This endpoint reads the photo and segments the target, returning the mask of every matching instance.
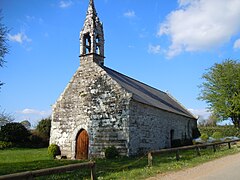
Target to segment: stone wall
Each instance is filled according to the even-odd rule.
[[[130,103],[130,111],[129,134],[129,140],[130,138],[129,147],[130,155],[134,155],[144,153],[150,150],[158,150],[158,149],[170,147],[171,140],[170,139],[170,134],[171,130],[174,130],[174,134],[173,139],[186,139],[184,138],[190,139],[192,135],[192,128],[197,127],[197,121],[194,119],[172,113],[153,107],[132,100]]]
[[[103,156],[104,149],[112,145],[116,146],[122,155],[128,155],[128,135],[129,103],[132,96],[123,89],[114,81],[111,78],[103,69],[91,60],[95,55],[90,55],[85,57],[81,57],[81,65],[56,103],[53,107],[52,123],[50,143],[54,143],[60,146],[61,152],[69,158],[75,159],[76,136],[81,129],[85,129],[88,133],[89,137],[89,153],[90,157],[97,156]]]
[[[50,143],[54,143],[60,146],[61,153],[69,158],[74,159],[76,150],[76,139],[80,130],[84,129],[88,132],[89,138],[89,157],[99,157],[104,156],[104,149],[113,145],[119,150],[120,154],[130,156],[145,152],[149,150],[159,149],[169,147],[171,142],[170,135],[171,130],[175,130],[173,139],[187,139],[191,138],[192,132],[192,128],[197,126],[196,120],[169,112],[131,100],[132,95],[126,91],[118,84],[99,66],[94,62],[94,58],[99,58],[93,55],[81,56],[81,65],[78,69],[60,97],[53,107],[51,134]]]

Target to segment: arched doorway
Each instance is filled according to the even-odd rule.
[[[88,134],[86,130],[82,129],[82,131],[81,129],[77,136],[76,143],[76,159],[88,159],[88,154],[89,142],[89,138]]]

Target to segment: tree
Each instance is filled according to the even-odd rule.
[[[31,123],[27,120],[23,120],[25,121],[19,122],[26,127],[28,129],[30,129],[31,125]]]
[[[4,57],[5,59],[5,55],[9,52],[9,48],[7,42],[7,34],[9,31],[9,30],[2,22],[3,17],[1,15],[1,9],[0,11],[0,67],[4,67],[3,66],[5,62]],[[0,80],[0,89],[3,84]]]
[[[207,102],[210,110],[213,114],[215,116],[220,120],[224,120],[230,118],[235,126],[236,127],[240,128],[240,63],[235,60],[226,60],[219,64],[218,63],[214,64],[202,77],[205,81],[200,85],[201,91],[200,96],[199,94],[199,99]]]
[[[0,134],[0,141],[12,142],[13,143],[17,144],[21,144],[28,141],[28,137],[30,136],[30,132],[20,123],[8,123],[1,127]]]
[[[40,134],[48,139],[50,138],[51,121],[51,120],[50,116],[49,118],[43,119],[39,122],[36,129]]]
[[[1,126],[2,126],[13,121],[14,119],[11,114],[6,113],[5,111],[1,111],[0,114],[0,128],[1,130]]]

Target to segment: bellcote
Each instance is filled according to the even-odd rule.
[[[99,65],[104,65],[104,38],[103,25],[101,21],[99,19],[94,5],[94,1],[90,0],[85,20],[84,25],[80,33],[80,51],[81,65],[84,58],[85,60],[83,61],[93,61],[97,63]],[[86,59],[85,57],[90,57]]]

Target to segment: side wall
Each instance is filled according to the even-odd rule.
[[[85,129],[88,133],[89,137],[89,157],[102,156],[104,155],[104,149],[109,146],[113,145],[117,147],[122,155],[128,155],[128,129],[129,109],[129,105],[131,94],[127,93],[114,81],[111,78],[104,70],[95,63],[86,63],[88,59],[84,59],[84,56],[82,62],[85,61],[78,70],[53,108],[52,123],[50,143],[54,143],[60,146],[62,155],[65,155],[69,158],[75,159],[76,136],[81,129]]]
[[[129,125],[130,123],[129,131],[129,135],[130,141],[129,146],[130,150],[130,155],[135,155],[139,154],[144,153],[150,150],[157,150],[163,148],[167,148],[171,146],[171,130],[173,130],[173,139],[186,139],[184,138],[190,139],[192,136],[192,128],[197,127],[197,121],[193,119],[172,113],[155,108],[132,100],[130,103],[130,116]]]

